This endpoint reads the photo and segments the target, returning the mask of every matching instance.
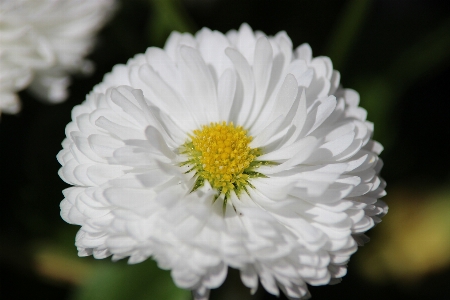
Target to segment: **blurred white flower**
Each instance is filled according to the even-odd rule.
[[[358,106],[359,96],[356,92],[339,86],[339,74],[326,56],[313,58],[311,48],[306,43],[293,50],[291,41],[284,31],[269,38],[245,24],[238,30],[224,34],[204,28],[195,35],[172,33],[163,49],[151,48],[129,60],[126,65],[117,65],[72,113],[72,121],[66,128],[67,137],[58,156],[61,178],[73,186],[65,190],[61,208],[62,218],[69,223],[82,225],[75,240],[80,256],[93,255],[98,259],[113,255],[113,260],[129,257],[129,263],[138,263],[150,257],[156,260],[161,268],[170,270],[175,283],[180,287],[194,290],[195,299],[208,299],[209,289],[219,287],[226,278],[228,267],[240,269],[242,282],[254,292],[260,282],[269,293],[278,295],[280,288],[291,300],[309,296],[307,284],[320,285],[336,282],[346,274],[346,265],[350,257],[367,238],[364,234],[388,211],[386,205],[378,199],[384,195],[385,182],[378,176],[382,163],[378,156],[383,147],[371,139],[373,125],[366,120],[366,111]]]
[[[17,92],[29,86],[32,92],[43,100],[54,103],[62,102],[67,96],[67,87],[70,82],[69,74],[77,72],[89,72],[93,68],[92,63],[84,58],[91,50],[96,32],[101,28],[114,9],[116,0],[0,0],[0,112],[11,113],[17,113],[20,109],[20,101]]]

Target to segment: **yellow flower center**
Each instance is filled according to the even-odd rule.
[[[200,130],[195,130],[191,136],[191,141],[184,144],[184,148],[182,152],[188,155],[189,159],[184,165],[188,164],[192,166],[191,171],[195,170],[198,175],[198,178],[193,190],[203,185],[204,180],[208,180],[211,186],[217,190],[219,194],[224,194],[226,198],[230,191],[234,190],[237,194],[249,184],[247,179],[260,174],[251,170],[260,163],[254,161],[257,156],[261,155],[260,149],[253,149],[249,147],[252,137],[247,135],[247,131],[240,126],[236,126],[232,123],[220,122],[202,126]]]

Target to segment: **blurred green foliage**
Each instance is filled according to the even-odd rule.
[[[196,30],[195,25],[182,5],[180,0],[147,0],[153,10],[152,18],[150,18],[147,29],[148,36],[148,40],[150,44],[162,46],[164,43],[167,37],[172,31],[187,32],[194,33]]]
[[[369,13],[372,0],[353,0],[348,2],[338,19],[337,25],[330,37],[327,51],[327,54],[332,60],[334,68],[341,71],[345,65],[345,62],[348,58],[349,50],[353,45],[355,40],[362,29],[362,25],[365,19],[365,16]]]
[[[128,265],[125,263],[104,263],[96,264],[92,271],[71,299],[76,300],[120,300],[125,299],[146,300],[150,299],[171,300],[187,300],[191,298],[190,292],[177,288],[173,282],[168,271],[163,271],[158,268],[155,262],[150,259],[142,263],[134,265]]]
[[[386,147],[390,146],[397,134],[393,129],[391,120],[395,118],[393,111],[397,99],[412,85],[421,78],[438,72],[450,64],[450,18],[448,18],[435,30],[423,37],[409,48],[405,49],[391,61],[387,69],[383,70],[379,73],[366,78],[362,78],[355,83],[355,89],[360,92],[362,104],[362,106],[370,112],[370,120],[376,124],[375,138],[381,142]]]
[[[390,210],[395,212],[395,217],[387,219],[379,229],[384,238],[384,242],[375,244],[370,251],[366,251],[357,257],[358,265],[362,272],[373,281],[386,283],[393,280],[407,286],[418,281],[428,275],[449,267],[450,261],[450,189],[447,187],[441,190],[426,191],[410,187],[398,187],[391,189],[390,199],[396,199],[390,205]]]
[[[0,125],[0,193],[4,207],[2,211],[0,241],[0,262],[2,267],[0,293],[2,299],[68,299],[79,300],[102,299],[143,299],[174,300],[191,299],[189,292],[176,288],[168,272],[160,270],[152,259],[138,265],[128,265],[124,262],[97,261],[91,258],[78,258],[73,243],[77,228],[63,222],[59,216],[59,203],[62,199],[61,190],[67,186],[57,176],[59,166],[55,158],[64,137],[64,127],[70,120],[70,112],[115,64],[124,63],[130,58],[150,46],[161,47],[172,30],[192,33],[205,26],[222,31],[238,28],[242,22],[247,22],[255,29],[271,35],[285,29],[295,45],[310,42],[315,55],[328,55],[341,73],[343,85],[357,90],[361,96],[361,105],[368,110],[368,119],[375,123],[375,136],[386,148],[381,157],[387,162],[381,174],[388,180],[388,195],[385,199],[392,207],[384,223],[369,234],[376,241],[360,251],[342,284],[331,287],[312,288],[313,299],[330,299],[338,294],[347,299],[378,299],[445,299],[450,293],[440,289],[450,278],[447,234],[448,229],[450,194],[441,192],[450,180],[448,98],[448,81],[450,77],[450,7],[433,0],[392,1],[388,0],[292,1],[250,0],[123,0],[115,18],[102,30],[96,50],[90,57],[98,68],[91,78],[76,77],[72,86],[70,100],[58,106],[45,106],[36,102],[24,91],[20,95],[24,102],[23,112],[17,116],[3,116]],[[252,298],[241,283],[236,272],[232,272],[223,288],[213,292],[211,299],[276,299],[261,290]],[[414,283],[423,277],[425,283],[405,290],[395,284],[409,279],[405,272],[415,272]],[[388,283],[380,288],[380,278],[389,278]],[[414,197],[418,185],[424,197]],[[430,243],[423,240],[432,237],[436,243]],[[419,267],[408,266],[415,261]],[[436,278],[433,273],[444,275]],[[432,263],[440,258],[438,265]]]

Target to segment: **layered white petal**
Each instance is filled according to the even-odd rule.
[[[83,58],[92,50],[95,35],[112,13],[116,4],[116,0],[100,0],[96,1],[82,0],[45,0],[41,1],[29,0],[5,0],[0,3],[0,42],[1,46],[0,57],[0,112],[11,113],[17,113],[20,109],[20,103],[16,93],[27,87],[42,100],[53,103],[64,101],[67,97],[67,88],[70,83],[70,74],[77,72],[90,73],[93,68],[93,63]]]

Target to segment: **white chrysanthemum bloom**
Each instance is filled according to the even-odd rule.
[[[116,0],[0,0],[0,112],[11,113],[17,113],[20,109],[20,102],[17,92],[29,86],[32,92],[45,101],[57,103],[67,99],[67,88],[70,82],[69,74],[76,72],[88,72],[92,70],[92,63],[84,58],[91,50],[96,32],[101,28],[114,9]]]
[[[278,295],[280,288],[291,300],[308,296],[307,284],[322,285],[338,281],[345,273],[348,260],[366,238],[363,233],[371,228],[388,209],[379,199],[384,195],[385,184],[378,175],[383,162],[377,157],[383,147],[371,139],[373,124],[366,121],[366,111],[358,106],[359,98],[357,92],[339,87],[339,75],[327,57],[312,58],[311,48],[306,43],[293,50],[291,41],[284,31],[269,38],[245,24],[238,30],[225,34],[204,28],[195,35],[172,33],[164,49],[152,48],[128,61],[127,65],[117,65],[72,113],[72,122],[68,124],[62,151],[57,155],[62,167],[59,174],[71,187],[65,190],[61,208],[62,218],[69,223],[82,225],[75,240],[80,256],[93,255],[98,259],[112,255],[113,260],[129,257],[129,263],[138,263],[152,256],[162,269],[169,269],[178,287],[194,290],[195,299],[208,299],[209,290],[222,285],[229,267],[239,269],[243,283],[254,292],[260,282],[269,293]]]

